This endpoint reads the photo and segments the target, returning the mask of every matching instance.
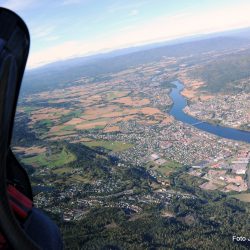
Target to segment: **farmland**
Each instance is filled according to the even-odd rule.
[[[63,83],[57,88],[52,80],[49,88],[23,95],[18,107],[13,142],[13,151],[30,174],[35,195],[34,203],[54,217],[60,225],[67,247],[73,246],[77,249],[84,244],[85,249],[115,247],[127,249],[168,248],[176,247],[182,249],[191,248],[194,244],[201,249],[201,244],[205,244],[208,249],[218,248],[233,249],[231,237],[240,228],[245,235],[249,231],[244,222],[249,218],[249,203],[241,201],[249,201],[249,187],[247,183],[247,162],[250,156],[249,147],[246,143],[221,138],[175,119],[170,113],[174,101],[169,97],[173,86],[172,82],[179,78],[186,87],[182,93],[188,100],[189,105],[196,103],[200,110],[205,102],[212,102],[213,108],[217,97],[206,88],[206,80],[192,78],[189,73],[200,67],[199,60],[189,55],[179,58],[163,57],[157,61],[142,64],[123,69],[90,76],[81,73],[79,77],[65,83],[60,74],[58,82]],[[205,61],[217,55],[215,51],[210,54],[198,54]],[[235,98],[238,110],[243,110],[241,106],[241,98]]]
[[[62,166],[75,160],[76,160],[76,158],[73,153],[68,152],[64,147],[62,150],[56,153],[49,155],[46,153],[39,154],[35,156],[30,157],[26,157],[22,159],[22,163],[26,164],[27,165],[31,165],[35,167],[53,167]]]
[[[87,146],[92,148],[101,147],[114,152],[118,152],[126,150],[132,147],[134,145],[126,143],[117,141],[110,141],[100,140],[98,141],[94,141],[84,142],[83,144]]]

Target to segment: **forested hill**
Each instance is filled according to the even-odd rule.
[[[194,41],[154,48],[123,55],[112,57],[103,58],[91,57],[87,60],[86,58],[70,60],[63,63],[56,63],[32,70],[26,72],[23,84],[23,92],[34,92],[51,88],[59,87],[64,85],[83,76],[88,76],[99,77],[101,81],[100,74],[116,72],[141,64],[147,63],[160,60],[163,56],[174,57],[180,57],[192,55],[194,56],[198,56],[202,53],[237,49],[250,44],[250,39],[243,37],[217,37]]]
[[[229,93],[243,91],[246,93],[250,93],[250,49],[239,52],[222,56],[203,65],[199,68],[192,71],[191,76],[195,78],[201,78],[206,84],[206,90],[214,93],[218,92]]]

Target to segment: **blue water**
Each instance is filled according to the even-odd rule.
[[[249,143],[250,143],[250,132],[238,130],[238,129],[229,128],[217,125],[214,125],[194,118],[184,113],[183,110],[187,105],[187,100],[182,96],[180,92],[183,90],[184,87],[185,86],[178,81],[173,82],[173,84],[177,87],[172,89],[170,96],[172,99],[174,103],[170,111],[170,114],[175,117],[175,119],[183,122],[186,123],[190,124],[199,129],[216,135],[224,138],[231,139],[239,141],[243,141]]]

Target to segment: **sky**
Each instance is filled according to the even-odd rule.
[[[174,39],[191,35],[206,34],[221,31],[246,27],[250,27],[250,0],[52,0],[0,0],[0,6],[8,8],[18,13],[25,21],[30,31],[31,39],[31,45],[30,54],[28,60],[28,68],[33,68],[41,66],[48,63],[71,58],[111,51],[118,49]]]

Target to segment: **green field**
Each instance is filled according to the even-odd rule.
[[[174,162],[170,161],[165,164],[160,166],[159,166],[157,170],[158,170],[158,173],[159,171],[162,175],[169,176],[169,174],[173,172],[178,168],[182,165],[181,164]]]
[[[106,96],[107,101],[111,101],[115,99],[123,97],[129,94],[127,93],[129,92],[123,91],[111,91],[113,92],[108,92]]]
[[[53,125],[53,121],[46,119],[44,120],[38,121],[38,125],[41,126],[52,127]]]
[[[95,148],[96,147],[101,147],[114,152],[120,152],[128,149],[132,147],[133,147],[133,145],[128,143],[126,143],[119,141],[114,141],[102,140],[98,140],[96,141],[84,142],[83,144],[86,146]]]
[[[46,153],[38,154],[40,155],[24,158],[21,160],[23,164],[30,165],[37,167],[43,166],[46,167],[57,167],[62,166],[75,160],[77,160],[76,159],[75,155],[68,151],[67,150],[66,148],[63,148],[62,151],[54,154],[49,155]]]
[[[60,122],[65,123],[63,122],[67,122],[73,118],[77,118],[80,117],[83,111],[79,109],[80,110],[75,110],[67,114],[61,115],[59,112],[60,118]]]
[[[70,173],[72,172],[72,168],[68,167],[61,167],[59,168],[58,168],[54,170],[53,169],[53,173],[57,174],[61,174]]]
[[[60,131],[71,131],[75,129],[75,126],[73,125],[66,125],[68,126],[64,126]]]
[[[20,106],[25,110],[23,111],[29,113],[35,110],[39,109],[39,107],[33,106],[22,106],[24,107]]]
[[[103,125],[97,125],[99,126],[95,126],[94,128],[88,129],[91,130],[101,130],[105,128],[107,126]]]
[[[164,176],[167,177],[169,176],[169,174],[175,171],[180,167],[182,166],[181,164],[173,161],[171,161],[170,160],[165,163],[161,165],[157,165],[155,162],[151,161],[148,165],[148,167],[151,166],[151,168],[159,173]]]
[[[87,120],[81,123],[82,124],[89,124],[97,122],[108,122],[112,120],[112,118],[108,118],[104,117],[106,118],[99,118],[95,119]],[[83,117],[84,119],[84,116]]]
[[[73,182],[87,183],[91,182],[90,181],[88,177],[84,177],[79,175],[75,175],[71,176],[70,180]]]
[[[60,131],[51,133],[51,135],[56,136],[63,136],[75,134],[75,131],[61,130]],[[46,134],[42,137],[40,138],[42,139],[48,137]]]

